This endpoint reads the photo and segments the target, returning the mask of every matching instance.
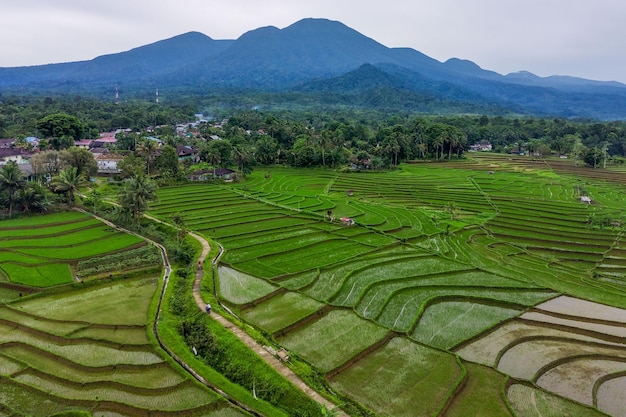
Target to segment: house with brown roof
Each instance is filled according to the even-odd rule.
[[[178,157],[178,161],[190,160],[195,163],[199,161],[199,154],[198,149],[183,145],[176,146],[176,150]]]
[[[33,153],[28,152],[22,148],[17,148],[0,148],[0,165],[3,165],[10,161],[14,161],[18,164],[26,163],[28,159],[29,160]]]

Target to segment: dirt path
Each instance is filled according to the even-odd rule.
[[[312,389],[303,381],[288,367],[257,342],[245,332],[223,316],[211,311],[211,317],[234,334],[253,351],[255,352],[266,362],[315,401],[326,406],[327,409],[332,409],[336,406],[331,402]],[[201,285],[204,274],[203,268],[197,268],[193,289],[193,295],[197,305],[204,312],[206,303],[202,298],[200,292]],[[210,251],[210,245],[204,238],[194,233],[188,233],[202,244],[202,252],[198,260],[204,265],[206,258]],[[346,416],[348,415],[339,410],[338,416]]]

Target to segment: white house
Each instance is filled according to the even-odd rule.
[[[114,154],[100,154],[95,157],[98,169],[98,174],[104,175],[109,174],[118,174],[122,171],[117,167],[119,161],[123,160],[122,156]]]
[[[477,152],[475,151],[487,152],[492,151],[492,145],[490,142],[486,141],[481,141],[470,146],[470,152]]]

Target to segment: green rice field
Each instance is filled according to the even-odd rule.
[[[530,375],[528,380],[545,384],[542,396],[560,398],[553,411],[541,404],[539,414],[518,404],[519,390],[505,389],[515,376],[497,363],[498,354],[509,364],[525,360],[525,338],[547,337],[549,341],[572,337],[574,345],[587,342],[576,331],[546,319],[525,332],[514,333],[509,343],[519,343],[519,349],[507,349],[496,338],[500,329],[564,295],[596,304],[626,308],[626,246],[621,208],[626,200],[625,182],[569,168],[562,161],[540,163],[490,154],[456,162],[407,164],[392,172],[345,172],[268,167],[269,176],[255,171],[241,182],[228,184],[196,184],[159,190],[159,201],[151,206],[150,213],[165,220],[173,213],[181,212],[188,227],[222,244],[225,249],[218,272],[219,297],[244,320],[270,336],[273,341],[323,374],[331,388],[375,415],[457,416],[472,408],[472,415],[533,416],[573,409],[572,415],[599,415],[618,406],[605,398],[619,386],[606,374],[600,374],[590,407],[564,386],[556,387],[551,373]],[[575,313],[562,312],[575,328],[592,319],[584,309]],[[605,335],[607,327],[596,327],[595,338],[607,342],[623,336]],[[547,352],[538,359],[537,370],[556,366]],[[580,203],[578,196],[582,184],[594,203]],[[489,361],[476,356],[479,349],[494,349]],[[353,218],[355,226],[344,226],[340,218]],[[599,349],[602,355],[615,355],[618,350]],[[581,347],[570,352],[589,352]],[[554,360],[568,361],[567,355]]]
[[[226,401],[176,368],[159,352],[155,350],[148,337],[148,310],[158,284],[158,277],[144,277],[91,286],[86,289],[77,288],[72,291],[37,296],[3,305],[0,309],[0,399],[3,415],[46,416],[70,410],[81,410],[95,415],[146,416],[154,414],[243,416],[244,414],[230,407]]]
[[[3,281],[15,284],[41,288],[70,283],[77,279],[88,279],[91,275],[83,275],[79,263],[89,261],[104,264],[111,262],[100,258],[146,246],[145,241],[138,237],[114,229],[104,224],[87,214],[76,212],[63,212],[21,219],[3,220],[0,230],[0,286]],[[154,268],[159,266],[159,260],[153,257],[149,263],[146,258],[132,265],[127,269]],[[119,274],[124,268],[118,268],[114,271]]]

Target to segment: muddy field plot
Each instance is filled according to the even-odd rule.
[[[458,349],[457,353],[465,359],[492,366],[513,377],[534,382],[540,387],[574,401],[620,416],[625,414],[615,412],[623,404],[622,395],[613,395],[617,387],[623,388],[623,376],[626,372],[626,325],[623,320],[626,314],[625,310],[568,297],[559,297],[535,307],[532,312],[525,313],[518,319],[508,322],[481,338]]]

